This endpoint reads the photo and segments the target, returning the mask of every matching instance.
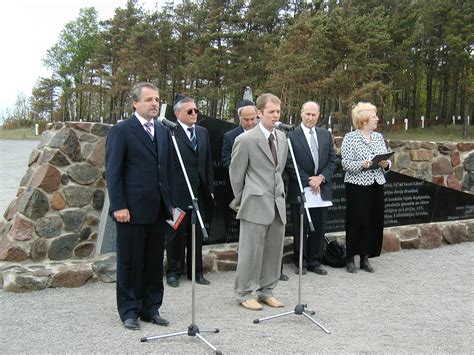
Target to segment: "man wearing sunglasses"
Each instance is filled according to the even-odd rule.
[[[209,137],[207,129],[196,124],[199,111],[193,98],[178,95],[175,101],[174,110],[177,120],[176,140],[194,195],[198,200],[199,208],[204,220],[205,209],[213,204],[213,194],[214,188],[213,167]],[[167,263],[167,284],[172,287],[178,287],[180,277],[184,272],[185,252],[187,248],[186,257],[187,275],[188,279],[192,279],[192,258],[191,211],[188,207],[193,204],[179,161],[176,155],[174,170],[175,184],[177,188],[177,206],[186,211],[186,215],[177,230],[170,229],[166,239]],[[199,224],[196,224],[196,283],[208,286],[211,282],[203,277],[202,250],[203,235]]]

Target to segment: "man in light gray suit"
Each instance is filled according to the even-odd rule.
[[[240,220],[239,249],[237,270],[234,291],[237,302],[246,309],[259,310],[263,308],[261,302],[273,307],[284,307],[282,303],[273,296],[273,290],[278,282],[282,257],[286,217],[285,195],[282,174],[284,170],[288,153],[288,147],[285,135],[273,128],[280,118],[281,102],[274,94],[262,94],[256,101],[257,113],[261,120],[255,128],[240,135],[236,139],[233,147],[229,175],[235,198],[229,206],[238,213],[236,218]]]

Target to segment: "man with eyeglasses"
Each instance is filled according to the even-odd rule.
[[[209,137],[207,129],[196,124],[199,111],[193,98],[177,95],[174,106],[174,110],[177,120],[176,140],[194,196],[198,199],[199,208],[204,220],[205,209],[213,204],[214,181],[213,174],[213,167]],[[176,154],[175,159],[174,171],[177,200],[177,206],[187,213],[177,230],[170,228],[166,238],[167,264],[166,276],[168,285],[172,287],[178,287],[180,278],[184,271],[185,258],[188,279],[192,279],[192,246],[191,223],[191,211],[188,206],[192,206],[191,196],[187,188],[187,184]],[[195,279],[197,284],[209,285],[210,281],[203,277],[202,248],[203,236],[200,226],[196,224],[196,275]]]

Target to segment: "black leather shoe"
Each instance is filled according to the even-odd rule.
[[[147,317],[143,316],[141,318],[144,322],[148,322],[154,324],[156,324],[162,326],[167,326],[169,325],[169,321],[163,318],[158,314],[155,315],[151,317]]]
[[[205,278],[204,277],[202,274],[198,274],[198,276],[197,274],[195,280],[197,284],[205,285],[209,285],[210,283],[210,281]]]
[[[140,329],[140,325],[137,319],[134,319],[130,318],[123,321],[123,323],[125,328],[132,330],[138,330]]]
[[[353,256],[351,257],[347,257],[346,260],[346,268],[347,272],[352,273],[357,273],[357,270],[354,263],[354,258]]]
[[[308,271],[312,272],[319,275],[327,275],[327,271],[319,266],[314,267],[308,268]]]
[[[171,287],[175,287],[175,288],[179,286],[179,281],[176,277],[172,276],[171,276],[167,278],[167,284]]]
[[[368,256],[362,256],[360,262],[360,267],[361,269],[367,271],[365,272],[373,273],[375,272],[373,268],[370,264],[368,260]]]
[[[289,277],[283,273],[281,273],[279,280],[282,281],[288,281],[289,279]]]

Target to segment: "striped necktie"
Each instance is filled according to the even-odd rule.
[[[191,127],[187,128],[190,133],[190,139],[193,150],[196,150],[197,146],[197,142],[194,130],[194,127]]]
[[[274,143],[275,138],[272,133],[271,135],[270,133],[269,139],[268,137],[269,145],[270,149],[272,154],[275,165],[278,165],[277,153],[276,149],[275,142]]]
[[[146,122],[144,125],[145,130],[148,134],[150,137],[152,141],[154,138],[151,128],[153,125],[153,123],[149,121],[150,122]]]

